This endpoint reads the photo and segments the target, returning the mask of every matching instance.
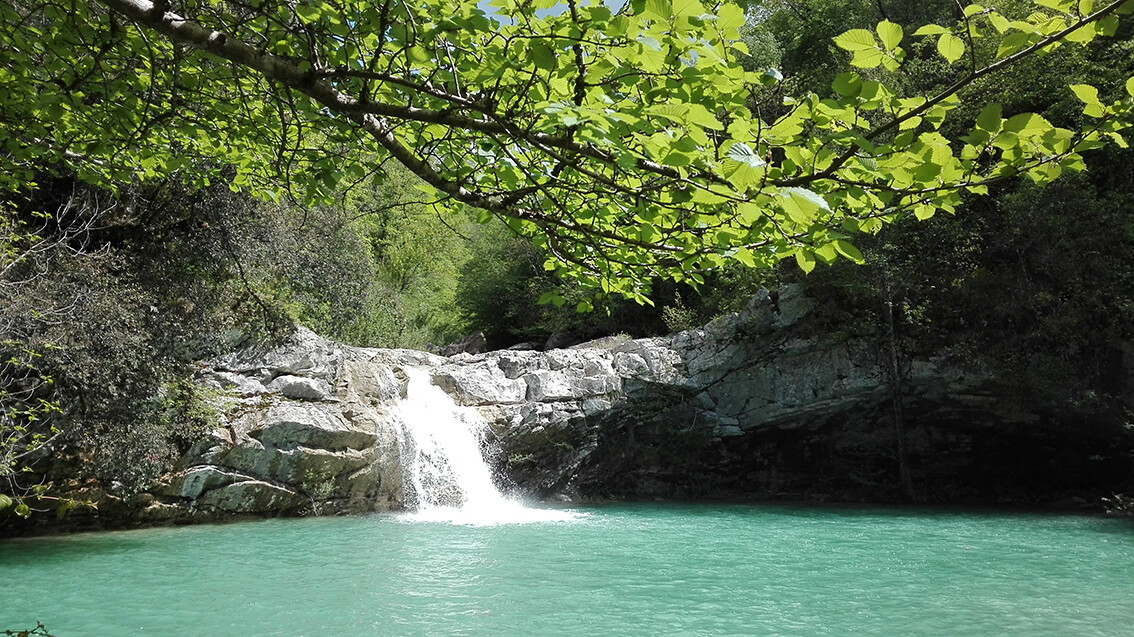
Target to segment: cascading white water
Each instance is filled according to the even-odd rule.
[[[483,458],[481,447],[487,425],[474,409],[458,406],[446,392],[431,383],[429,373],[419,369],[405,368],[408,378],[407,396],[396,408],[401,424],[399,442],[401,451],[407,506],[411,511],[405,517],[415,520],[481,525],[572,520],[581,517],[579,513],[562,510],[531,508],[504,496],[493,483],[490,469]]]

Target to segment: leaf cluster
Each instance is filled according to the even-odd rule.
[[[498,217],[549,254],[546,267],[580,286],[647,302],[644,290],[656,277],[700,286],[708,272],[733,264],[757,268],[792,258],[805,270],[839,259],[860,260],[855,238],[909,215],[922,219],[955,210],[963,193],[983,193],[991,183],[1025,173],[1041,183],[1082,166],[1079,153],[1119,139],[1130,115],[1130,98],[1084,103],[1098,120],[1080,129],[1059,128],[1036,115],[986,112],[960,141],[940,132],[965,87],[1029,58],[1114,34],[1131,3],[1041,0],[1023,20],[970,4],[957,23],[914,29],[913,37],[930,38],[945,64],[958,67],[959,80],[932,94],[909,94],[885,77],[845,73],[834,78],[835,95],[798,94],[765,118],[749,109],[753,94],[783,77],[746,69],[738,63],[751,52],[740,34],[748,16],[738,5],[691,0],[633,0],[617,11],[605,4],[569,2],[557,13],[545,2],[498,0],[487,13],[478,3],[320,2],[153,3],[148,0],[89,0],[68,11],[55,2],[6,5],[4,40],[20,73],[1,78],[11,93],[0,114],[32,122],[19,134],[9,133],[13,170],[47,159],[73,164],[89,179],[114,181],[196,168],[205,156],[236,167],[232,186],[264,189],[279,183],[310,202],[328,198],[340,184],[366,181],[395,160],[430,186],[437,209],[480,208],[484,219]],[[885,18],[870,29],[851,29],[833,40],[859,69],[900,73],[905,59],[906,28]],[[974,41],[995,40],[992,57],[978,60]]]

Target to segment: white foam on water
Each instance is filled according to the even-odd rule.
[[[482,454],[482,445],[487,424],[474,409],[458,406],[445,391],[431,383],[429,373],[419,369],[405,368],[409,379],[406,398],[395,409],[401,424],[399,437],[407,511],[397,517],[402,520],[480,526],[503,524],[521,524],[570,521],[586,517],[584,513],[560,509],[533,508],[503,495],[493,482],[491,471]]]

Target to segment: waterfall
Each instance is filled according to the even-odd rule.
[[[406,398],[397,405],[396,414],[401,424],[398,441],[401,453],[406,504],[410,511],[404,517],[412,520],[474,525],[560,521],[578,518],[581,514],[570,511],[527,507],[515,500],[505,497],[494,484],[490,468],[483,458],[481,449],[487,425],[475,409],[458,406],[446,392],[432,384],[429,373],[421,369],[404,368],[409,378]]]

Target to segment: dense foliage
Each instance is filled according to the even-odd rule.
[[[1130,337],[1130,259],[1134,254],[1129,214],[1134,198],[1134,154],[1122,145],[1084,155],[1089,171],[1047,185],[1005,181],[993,187],[991,198],[969,198],[955,215],[939,216],[924,224],[899,223],[863,245],[868,261],[866,269],[836,269],[810,281],[816,287],[832,284],[845,289],[838,304],[845,308],[861,307],[862,315],[879,317],[884,278],[898,308],[907,347],[923,351],[959,343],[994,355],[1005,365],[1005,376],[1038,395],[1061,395],[1068,401],[1098,401],[1102,394],[1121,405],[1125,390],[1114,383],[1120,376],[1123,345]],[[1073,128],[1093,119],[1077,92],[1060,90],[1063,84],[1121,82],[1134,68],[1130,25],[1123,25],[1114,39],[1096,42],[1056,58],[1049,56],[1024,63],[1010,76],[977,82],[967,90],[976,94],[972,102],[998,102],[1006,112],[1034,109],[1056,126]],[[879,10],[898,9],[901,3],[846,2],[839,5],[840,14],[829,13],[835,2],[792,3],[808,10],[797,12],[781,6],[761,26],[780,40],[789,81],[807,82],[838,55],[833,46],[821,51],[805,33],[835,34],[849,26],[873,23]],[[907,59],[908,82],[929,91],[953,79],[933,50],[913,49]],[[1001,2],[997,9],[1014,18],[1025,17],[1034,6],[1025,2]],[[948,136],[964,132],[946,122],[941,129]],[[945,23],[948,6],[932,20]],[[976,106],[961,107],[975,113]]]
[[[1041,183],[1083,165],[1079,153],[1124,129],[1134,96],[1082,84],[1073,88],[1093,120],[1084,127],[1061,128],[1032,113],[1012,113],[993,103],[956,122],[968,134],[955,144],[939,131],[962,101],[960,92],[982,78],[1001,75],[1029,58],[1115,34],[1130,1],[1040,0],[1022,19],[977,5],[966,6],[959,22],[927,25],[910,34],[892,19],[837,35],[835,42],[859,69],[900,72],[909,47],[927,37],[956,78],[938,91],[924,92],[883,74],[841,73],[834,77],[835,94],[800,93],[769,115],[748,109],[754,90],[779,82],[779,71],[746,71],[737,61],[750,52],[739,36],[747,15],[738,5],[687,0],[634,0],[616,11],[602,4],[495,1],[489,14],[475,2],[218,3],[135,0],[92,0],[78,3],[5,3],[3,39],[17,73],[4,76],[5,100],[6,136],[9,178],[25,178],[30,164],[70,163],[86,178],[105,182],[191,170],[201,181],[200,156],[236,166],[234,185],[251,186],[282,179],[311,199],[327,198],[341,180],[363,181],[394,159],[422,179],[441,207],[467,203],[502,218],[546,252],[545,266],[585,287],[637,297],[655,276],[700,284],[705,273],[733,262],[754,267],[793,257],[805,271],[841,256],[861,260],[852,239],[911,213],[920,219],[957,208],[961,191],[984,192],[989,184],[1025,172]]]

